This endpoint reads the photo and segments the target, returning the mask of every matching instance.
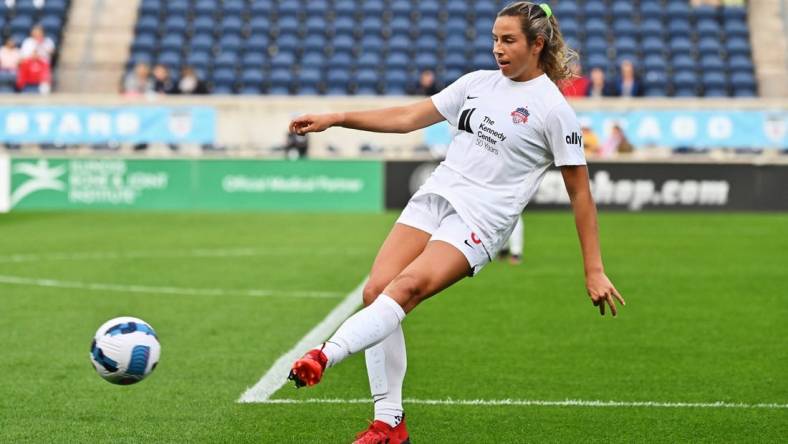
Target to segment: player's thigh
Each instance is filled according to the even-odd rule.
[[[434,295],[472,273],[467,257],[457,247],[445,241],[436,240],[428,243],[423,252],[402,270],[383,291],[394,299],[408,312],[421,302]]]
[[[422,230],[400,223],[396,223],[383,243],[373,263],[369,278],[364,290],[364,301],[366,306],[372,302],[396,276],[402,272],[406,267],[424,251],[430,238],[431,234]]]

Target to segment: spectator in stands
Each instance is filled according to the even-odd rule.
[[[173,94],[177,93],[176,85],[170,75],[169,70],[165,65],[158,64],[153,67],[153,88],[156,93],[163,94]]]
[[[606,79],[604,70],[599,67],[594,67],[590,73],[590,83],[587,95],[590,97],[615,96],[615,92],[611,84]]]
[[[150,67],[145,63],[137,63],[132,71],[127,74],[124,80],[123,89],[123,94],[130,97],[150,94],[153,93],[153,82],[150,76]]]
[[[589,126],[585,125],[581,127],[582,133],[585,156],[596,156],[598,152],[599,148],[599,140],[597,136]]]
[[[431,96],[440,91],[437,86],[434,72],[428,69],[427,70],[422,71],[420,75],[416,95],[420,95]]]
[[[599,153],[600,157],[612,157],[619,153],[631,153],[634,151],[633,147],[627,138],[620,125],[616,124],[611,129],[611,134],[604,143],[600,146]]]
[[[16,74],[21,57],[20,52],[12,38],[8,38],[2,48],[0,48],[0,71],[7,72],[12,72]]]
[[[190,66],[185,66],[182,70],[180,79],[177,85],[177,94],[208,94],[209,92],[206,84],[197,75],[194,69]]]
[[[567,97],[587,97],[590,84],[589,78],[582,73],[582,66],[579,61],[575,61],[571,66],[572,77],[561,83],[561,92]]]
[[[44,28],[40,25],[36,25],[31,30],[30,36],[23,41],[20,52],[21,56],[17,81],[17,85],[21,90],[26,84],[39,85],[39,91],[43,94],[48,94],[51,89],[51,60],[55,50],[54,42],[50,38],[45,35]]]
[[[638,97],[643,95],[643,89],[642,84],[635,71],[634,64],[629,60],[626,59],[621,62],[620,69],[620,75],[616,80],[614,85],[615,95],[623,97]]]

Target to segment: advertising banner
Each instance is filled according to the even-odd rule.
[[[599,208],[634,211],[659,210],[753,210],[784,211],[788,209],[788,165],[715,164],[638,163],[593,163],[588,165],[592,192]],[[386,166],[386,208],[403,208],[410,197],[429,176],[438,162],[389,162]],[[528,205],[528,209],[550,209],[569,208],[569,198],[559,169],[552,169],[547,172],[539,189]]]
[[[339,211],[380,211],[382,207],[383,186],[382,163],[375,161],[344,162],[322,161],[206,160],[191,160],[183,159],[161,160],[105,158],[12,158],[10,164],[10,183],[8,207],[13,210],[97,209],[184,210],[316,210]]]
[[[635,148],[643,148],[653,146],[675,148],[715,148],[758,149],[788,149],[788,112],[779,110],[771,111],[739,111],[733,110],[697,111],[641,110],[621,112],[578,112],[578,118],[582,126],[590,128],[603,143],[609,135],[613,126],[618,125],[623,129],[624,133]],[[445,121],[427,129],[425,144],[438,149],[443,146],[447,146],[451,139],[451,129]]]
[[[140,106],[104,107],[96,106],[0,106],[0,142],[13,143],[89,144],[110,142],[125,143],[213,143],[216,136],[216,111],[209,107],[174,107]]]

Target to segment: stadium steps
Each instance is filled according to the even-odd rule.
[[[759,88],[759,94],[763,97],[788,97],[788,58],[786,54],[788,50],[788,45],[786,41],[786,30],[782,18],[780,0],[750,0],[749,5],[749,27],[751,31],[751,43],[753,50],[753,61],[755,65]]]
[[[133,38],[134,25],[136,21],[139,0],[72,0],[72,4],[58,68],[58,91],[73,93],[118,93],[129,46]]]

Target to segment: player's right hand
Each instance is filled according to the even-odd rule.
[[[334,125],[338,122],[338,118],[336,114],[308,114],[306,115],[300,116],[292,120],[289,125],[289,131],[294,134],[303,135],[312,132],[321,132]]]

